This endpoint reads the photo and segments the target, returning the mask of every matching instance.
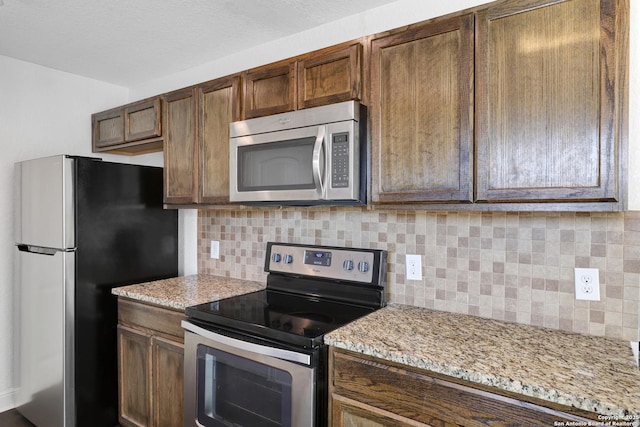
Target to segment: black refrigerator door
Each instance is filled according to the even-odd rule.
[[[75,313],[76,335],[75,350],[77,426],[117,426],[118,403],[116,326],[117,322],[117,300],[110,292],[113,287],[178,276],[178,223],[177,210],[163,210],[163,181],[161,168],[113,163],[81,158],[76,161],[76,284]]]

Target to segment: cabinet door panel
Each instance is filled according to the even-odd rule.
[[[616,16],[619,6],[617,0],[574,0],[544,5],[541,1],[507,2],[480,12],[478,16],[477,78],[478,150],[478,201],[616,201],[618,196],[618,174],[616,157],[619,149],[619,133],[616,120],[616,93],[619,89],[620,58],[614,37],[621,37]]]
[[[182,344],[157,337],[153,337],[152,342],[153,364],[153,427],[165,427],[182,426],[184,417],[183,411],[184,379],[184,364],[183,359],[184,349]]]
[[[126,426],[148,426],[150,421],[149,416],[150,410],[149,403],[151,371],[150,335],[119,325],[117,325],[119,365],[119,392],[120,422]]]
[[[362,67],[362,45],[358,43],[345,48],[331,49],[325,52],[315,52],[305,57],[298,62],[297,80],[298,88],[298,109],[306,108],[356,99],[360,99]]]
[[[472,117],[473,111],[473,15],[467,15],[429,24],[373,40],[371,65],[372,93],[372,201],[379,203],[425,202],[470,202],[472,198],[472,158],[471,153],[473,137]]]
[[[240,93],[239,89],[240,79],[237,75],[230,78],[225,78],[201,85],[198,90],[199,102],[199,122],[200,126],[199,137],[200,159],[199,201],[203,203],[222,204],[229,202],[229,123],[240,119]]]
[[[141,140],[141,139],[152,138],[161,136],[161,102],[159,97],[153,99],[140,102],[127,106],[124,111],[125,121],[125,138],[127,142]]]
[[[192,87],[165,95],[164,102],[164,165],[165,203],[192,203],[196,201],[197,195],[197,161],[198,157],[197,136],[197,116],[195,91]]]
[[[124,143],[124,131],[123,112],[122,108],[117,108],[92,115],[92,131],[93,149],[110,146]]]
[[[331,419],[331,427],[429,427],[429,425],[402,417],[397,415],[365,404],[360,402],[337,395],[331,395],[331,406],[332,410]],[[440,427],[451,426],[455,426],[444,422],[440,422],[436,425]]]
[[[295,78],[296,62],[293,60],[283,62],[271,64],[262,67],[247,71],[244,75],[244,94],[245,114],[246,118],[250,118],[263,116],[295,110],[296,91]]]

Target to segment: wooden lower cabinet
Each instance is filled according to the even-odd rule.
[[[426,426],[429,424],[424,424],[374,407],[358,401],[350,399],[334,394],[331,399],[332,411],[332,426],[359,427],[405,427]]]
[[[183,384],[184,374],[183,362],[184,344],[180,322],[184,316],[183,312],[166,309],[120,298],[119,303],[118,345],[119,405],[119,422],[123,426],[166,427],[183,427],[183,398],[184,388]]]
[[[554,423],[572,421],[586,424],[597,422],[596,414],[519,395],[433,373],[423,370],[331,347],[329,366],[329,425],[335,427],[448,426],[505,426],[509,425],[548,426],[559,425]]]
[[[118,325],[118,349],[119,403],[119,418],[122,425],[129,426],[148,426],[150,421],[150,395],[151,353],[150,348],[151,336],[133,329]]]

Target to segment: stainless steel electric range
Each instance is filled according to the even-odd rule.
[[[386,302],[386,251],[379,250],[272,243],[267,244],[264,269],[269,273],[265,290],[186,308],[187,319],[182,324],[185,331],[185,425],[204,426],[261,426],[319,427],[326,425],[327,409],[327,350],[322,340],[325,334],[384,306]]]

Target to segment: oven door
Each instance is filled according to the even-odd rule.
[[[355,121],[346,121],[230,138],[230,202],[285,202],[300,202],[310,204],[317,202],[340,201],[356,203],[361,202],[360,175],[360,160],[359,129]]]
[[[312,366],[312,357],[307,354],[265,346],[215,333],[184,320],[182,324],[185,332],[185,426],[223,427],[232,426],[315,426],[315,396],[316,368]]]

